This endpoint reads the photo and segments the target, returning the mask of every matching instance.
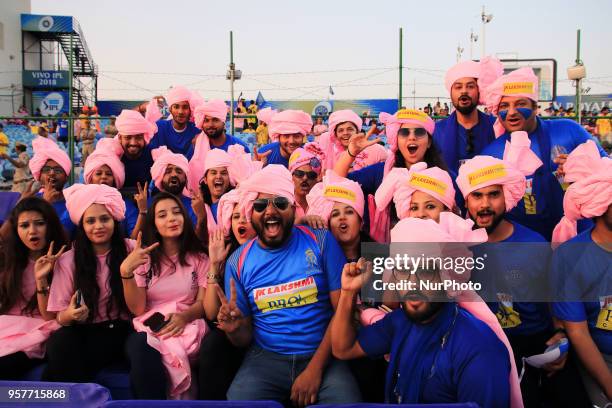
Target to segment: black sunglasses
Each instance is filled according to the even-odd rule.
[[[316,172],[315,171],[311,171],[295,170],[293,173],[294,176],[299,179],[303,178],[306,175],[309,180],[316,180],[317,176],[318,176]]]
[[[271,201],[278,210],[282,211],[286,210],[289,206],[289,201],[286,197],[278,196],[277,197],[262,199],[257,199],[253,201],[253,210],[257,212],[263,212],[268,206]]]
[[[424,137],[428,134],[425,128],[413,128],[415,129],[407,128],[400,128],[398,131],[398,135],[403,136],[408,136],[412,133],[414,134],[416,138],[422,138]]]

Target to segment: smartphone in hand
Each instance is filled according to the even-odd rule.
[[[83,302],[83,300],[82,293],[80,289],[77,289],[76,293],[76,297],[75,304],[76,308],[80,308]]]
[[[165,316],[158,312],[156,312],[153,314],[147,319],[143,322],[144,325],[148,327],[155,333],[159,332],[163,327],[169,323],[169,320],[165,320]]]

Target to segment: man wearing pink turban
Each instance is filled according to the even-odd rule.
[[[36,195],[43,198],[52,205],[61,221],[68,235],[71,236],[76,227],[71,223],[66,209],[66,205],[63,193],[64,186],[71,171],[72,164],[67,154],[54,142],[50,139],[41,137],[36,137],[32,142],[33,156],[29,163],[29,167],[34,179],[41,183],[41,189]]]
[[[125,169],[125,175],[124,188],[136,189],[138,182],[144,187],[150,180],[150,171],[153,161],[151,154],[151,148],[148,144],[152,137],[157,131],[157,126],[153,120],[156,116],[149,115],[142,116],[138,111],[132,110],[122,110],[115,123],[118,133],[116,137],[120,144],[121,149],[116,150],[116,154],[120,157]],[[149,111],[157,105],[148,104],[147,109]],[[146,116],[151,117],[149,121]]]
[[[514,132],[523,131],[527,132],[531,143],[531,148],[544,164],[532,175],[528,175],[527,188],[524,199],[511,214],[517,221],[543,235],[546,239],[550,240],[553,229],[562,216],[562,202],[563,192],[560,187],[563,173],[562,165],[569,153],[582,143],[593,139],[580,125],[569,119],[551,120],[543,120],[537,116],[538,90],[538,79],[531,67],[524,67],[511,72],[499,78],[488,87],[485,92],[486,105],[491,113],[497,116],[495,131],[498,138],[483,150],[481,154],[495,157],[501,159]],[[600,156],[605,157],[605,151],[599,146]],[[555,176],[559,181],[555,182]]]
[[[201,221],[197,216],[192,207],[191,194],[188,189],[189,171],[189,164],[185,156],[172,152],[164,146],[152,150],[152,156],[154,160],[154,164],[151,168],[151,176],[155,186],[160,191],[165,191],[171,193],[180,198],[181,201],[189,214],[194,226],[200,225]],[[149,197],[149,207],[153,197]]]
[[[223,100],[216,99],[201,103],[195,107],[195,125],[203,131],[199,138],[205,138],[208,148],[213,149],[215,148],[227,151],[230,146],[237,144],[243,146],[246,152],[250,152],[248,145],[238,138],[226,132],[226,119],[229,107]]]
[[[308,210],[308,204],[306,198],[307,195],[320,178],[322,166],[321,161],[316,155],[302,148],[297,148],[291,155],[289,159],[289,170],[292,175],[295,190],[296,212],[296,219],[303,217]]]
[[[319,402],[333,404],[359,402],[359,391],[347,366],[333,358],[330,353],[328,328],[335,301],[339,296],[340,272],[345,260],[343,253],[330,231],[294,225],[295,212],[293,186],[291,175],[285,166],[270,164],[241,183],[241,202],[248,202],[244,212],[258,235],[232,254],[226,263],[225,278],[225,293],[230,295],[229,303],[224,301],[218,315],[219,329],[223,330],[234,345],[241,347],[250,346],[247,356],[258,356],[245,358],[227,394],[228,400],[255,400],[264,399],[280,401],[292,400],[293,404],[303,406]],[[296,372],[290,379],[286,374],[287,369]]]
[[[158,129],[150,142],[151,150],[161,146],[167,146],[169,150],[175,153],[182,154],[189,159],[193,156],[194,140],[201,132],[193,123],[195,106],[202,99],[196,93],[181,86],[175,86],[169,92],[166,98],[169,108],[171,116],[170,120],[161,119],[156,122]]]
[[[462,61],[448,70],[445,76],[445,86],[450,95],[452,103],[456,110],[447,118],[437,123],[434,135],[434,140],[441,152],[450,170],[456,173],[461,164],[466,160],[478,155],[485,147],[495,139],[493,128],[495,118],[478,110],[477,106],[484,103],[485,88],[503,74],[503,65],[498,59],[491,57],[486,57],[479,61]]]
[[[512,351],[502,330],[484,302],[474,292],[455,293],[448,289],[427,287],[434,282],[457,282],[460,275],[456,268],[450,270],[424,266],[415,270],[399,266],[389,267],[393,276],[391,283],[406,286],[386,289],[379,285],[383,282],[377,275],[370,284],[371,265],[362,258],[357,262],[346,264],[343,271],[341,297],[331,326],[332,348],[334,355],[342,359],[352,359],[367,356],[374,358],[390,353],[390,360],[386,378],[385,403],[419,404],[473,402],[483,407],[522,407],[517,373],[512,363]],[[406,243],[432,242],[428,245],[419,244],[417,256],[450,259],[472,257],[467,245],[486,241],[486,232],[481,229],[472,230],[473,223],[447,211],[441,215],[440,222],[415,218],[404,218],[391,230],[391,255],[386,261],[414,254],[406,253]],[[385,292],[393,292],[400,296],[402,306],[371,325],[362,327],[357,334],[352,322],[352,313],[357,295],[362,288],[375,291],[382,299]]]
[[[487,156],[477,156],[466,161],[459,171],[457,182],[464,196],[469,217],[481,228],[486,228],[488,235],[488,244],[478,246],[473,249],[474,256],[487,256],[486,268],[472,272],[472,278],[483,283],[489,294],[486,299],[508,337],[514,351],[516,365],[520,371],[523,367],[523,359],[537,354],[566,337],[559,322],[552,322],[548,304],[543,302],[542,289],[548,287],[548,262],[550,258],[549,245],[542,235],[508,218],[506,214],[523,199],[526,183],[525,175],[530,174],[541,165],[541,161],[529,148],[529,141],[525,132],[515,132],[512,137],[512,143],[521,146],[509,146],[505,161]],[[552,405],[558,406],[561,400],[569,406],[581,406],[581,394],[573,389],[571,381],[572,373],[577,381],[571,361],[564,368],[565,358],[542,368],[527,367],[521,383],[526,406]],[[554,389],[550,394],[546,389]],[[510,286],[505,282],[514,282]]]
[[[306,113],[299,110],[286,110],[273,115],[268,127],[269,136],[273,142],[260,148],[257,153],[265,157],[267,164],[280,164],[288,168],[289,164],[289,158],[296,149],[303,146],[305,138],[310,132],[312,128],[312,118]]]
[[[568,158],[566,165],[566,180],[575,182],[567,189],[564,201],[565,215],[553,234],[553,245],[561,244],[554,252],[550,270],[551,274],[552,291],[555,295],[552,311],[554,316],[562,321],[570,341],[580,361],[582,379],[593,406],[609,406],[612,400],[612,307],[612,161],[606,158],[599,158],[596,146],[590,141],[580,146]],[[576,220],[585,217],[593,218],[594,226],[576,236]]]

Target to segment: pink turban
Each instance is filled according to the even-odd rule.
[[[200,104],[194,108],[194,113],[195,123],[197,127],[201,129],[203,124],[204,118],[205,116],[209,116],[220,120],[225,123],[229,107],[223,100],[216,99],[205,102]]]
[[[543,164],[529,147],[531,143],[526,132],[512,132],[511,143],[507,143],[503,161],[489,156],[477,156],[465,162],[459,169],[459,173],[456,181],[464,197],[467,198],[470,193],[476,190],[493,185],[502,185],[505,199],[506,212],[511,211],[523,197],[526,189],[526,176],[530,175]]]
[[[84,177],[85,183],[90,184],[93,173],[104,165],[107,165],[112,171],[115,182],[115,187],[118,189],[122,188],[125,180],[125,170],[124,165],[120,159],[120,154],[123,152],[121,146],[115,138],[105,138],[98,141],[95,151],[88,157],[84,167]],[[120,153],[118,155],[118,149]]]
[[[335,130],[338,125],[347,122],[352,123],[356,128],[358,133],[361,129],[363,124],[361,117],[351,110],[346,109],[333,112],[329,117],[329,131],[322,134],[319,139],[319,143],[322,149],[325,153],[325,169],[332,169],[339,155],[345,150],[336,136]]]
[[[589,139],[587,142],[581,144],[572,151],[568,156],[566,161],[563,166],[564,176],[564,181],[569,182],[576,182],[588,177],[593,173],[599,172],[604,169],[608,160],[601,160],[601,156],[595,142]]]
[[[299,110],[285,110],[274,115],[269,124],[269,133],[271,140],[276,141],[281,134],[294,134],[299,133],[305,136],[311,131],[313,123],[312,122],[311,116],[304,112]]]
[[[410,170],[403,168],[393,168],[384,178],[375,195],[376,206],[379,211],[385,210],[393,198],[398,217],[401,219],[408,217],[410,212],[411,198],[412,194],[416,191],[420,191],[430,195],[442,203],[451,211],[455,206],[455,200],[454,202],[455,191],[451,177],[447,172],[437,167],[427,168],[427,164],[422,161],[411,166]]]
[[[50,139],[38,136],[33,139],[32,146],[34,154],[33,155],[29,162],[29,167],[35,180],[40,180],[40,175],[42,167],[46,164],[48,160],[53,160],[59,164],[64,170],[67,176],[69,175],[71,170],[71,161],[68,155],[54,142]]]
[[[397,150],[397,135],[399,130],[403,124],[409,124],[425,128],[430,135],[433,135],[435,127],[435,122],[428,115],[421,111],[412,109],[404,109],[397,112],[393,115],[383,112],[379,116],[379,121],[385,124],[386,130],[387,142],[393,154],[389,154],[385,163],[385,174],[387,174],[393,166],[395,162],[395,153]]]
[[[263,122],[267,124],[265,125],[269,125],[272,119],[272,118],[278,111],[271,108],[272,107],[268,107],[258,111],[256,115],[258,120],[261,122]]]
[[[225,236],[230,236],[232,215],[233,215],[235,205],[240,201],[240,189],[234,189],[222,195],[219,201],[217,208],[217,217],[218,225],[222,226]]]
[[[189,181],[189,164],[186,158],[181,154],[172,153],[166,146],[162,146],[151,151],[152,157],[154,162],[150,170],[152,178],[156,187],[160,190],[162,190],[162,182],[167,165],[173,165],[182,169]],[[183,195],[190,197],[191,195],[186,186],[183,191]]]
[[[572,238],[577,235],[577,220],[584,218],[592,218],[604,214],[612,202],[612,160],[608,158],[601,158],[593,140],[580,145],[569,155],[564,167],[566,174],[565,179],[570,178],[573,182],[565,193],[563,202],[564,216],[554,230],[552,238],[553,247]]]
[[[144,138],[147,144],[158,130],[155,120],[156,115],[149,115],[149,120],[142,116],[139,112],[132,110],[123,110],[116,119],[115,124],[120,135],[129,135],[144,134]]]
[[[484,96],[486,88],[498,78],[503,75],[503,64],[497,58],[491,57],[484,57],[480,62],[472,61],[463,61],[450,68],[446,73],[444,81],[447,91],[450,93],[452,86],[458,79],[465,78],[475,78],[479,87],[480,93],[480,98],[479,103],[484,105],[485,101]]]
[[[209,169],[214,168],[223,167],[228,168],[231,164],[231,156],[225,151],[221,149],[213,149],[206,154],[206,159],[204,167],[204,175]]]
[[[63,190],[66,203],[66,207],[69,213],[71,221],[76,225],[78,225],[85,211],[93,204],[100,204],[105,206],[115,221],[124,221],[126,209],[125,203],[121,195],[117,189],[106,185],[96,184],[75,184]]]
[[[240,197],[239,206],[244,209],[247,220],[250,220],[252,209],[253,200],[255,200],[260,193],[271,194],[277,196],[287,197],[292,205],[295,201],[294,194],[294,185],[291,174],[287,168],[282,165],[274,164],[270,164],[254,174],[246,180],[241,183],[240,188],[241,193]]]
[[[231,158],[231,163],[228,169],[230,180],[232,185],[237,185],[257,171],[261,170],[264,162],[252,160],[251,154],[247,153],[242,145],[238,144],[229,146],[228,153]]]
[[[177,103],[184,101],[191,103],[192,96],[192,92],[186,88],[182,86],[178,85],[171,88],[168,93],[166,100],[169,107]]]
[[[400,243],[422,243],[426,242],[439,243],[440,252],[436,254],[427,254],[427,256],[464,256],[471,257],[472,253],[466,245],[463,250],[454,246],[446,246],[442,243],[474,244],[487,242],[487,234],[485,229],[472,229],[474,225],[473,221],[462,218],[450,212],[445,212],[440,214],[439,224],[432,220],[425,220],[417,218],[407,218],[400,220],[396,226],[391,230],[391,237],[392,245],[390,257],[394,256],[393,243],[400,244],[399,249],[404,248]],[[523,405],[517,371],[512,349],[508,340],[496,317],[491,311],[485,302],[474,292],[465,291],[458,293],[449,293],[449,296],[454,297],[458,305],[469,312],[488,326],[504,344],[508,350],[511,369],[509,376],[511,408],[522,408]],[[452,271],[441,271],[442,278],[452,278],[463,281],[469,280],[469,276],[460,276]],[[426,248],[433,250],[432,245]]]
[[[492,114],[497,116],[499,110],[498,107],[503,96],[525,97],[537,102],[539,93],[538,86],[538,79],[531,67],[523,67],[509,73],[500,77],[487,87],[484,92],[485,104],[488,109]],[[496,137],[502,135],[505,131],[498,118],[494,125],[494,129]]]
[[[297,148],[291,155],[288,162],[289,165],[288,168],[291,174],[300,167],[308,165],[312,166],[312,170],[319,174],[321,173],[321,160],[316,155],[309,151],[303,148]]]
[[[317,215],[327,221],[336,202],[351,205],[363,220],[364,213],[364,197],[362,189],[358,183],[337,175],[333,170],[328,170],[320,183],[315,184],[306,197],[308,204],[308,210],[307,215]]]

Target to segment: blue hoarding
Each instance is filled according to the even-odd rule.
[[[22,31],[39,32],[71,33],[74,31],[73,22],[73,17],[67,16],[36,15],[33,14],[21,14],[21,23]]]
[[[47,92],[45,91],[34,91],[32,94],[33,110],[40,109],[42,116],[55,116],[64,112],[68,113],[68,92],[60,91]]]

